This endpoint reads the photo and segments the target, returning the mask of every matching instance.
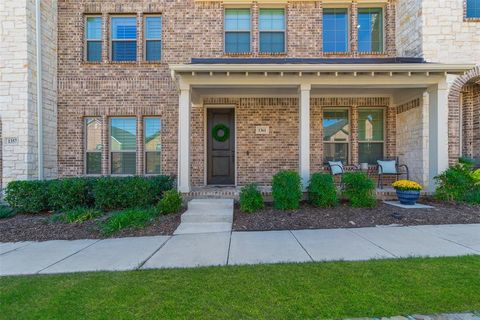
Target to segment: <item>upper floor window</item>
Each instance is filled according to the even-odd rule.
[[[162,16],[147,16],[145,19],[145,61],[161,61],[162,34]]]
[[[250,13],[250,9],[225,9],[225,18],[224,22],[225,36],[225,53],[246,53],[250,52],[251,24]]]
[[[260,52],[265,53],[280,53],[285,52],[285,10],[280,8],[281,9],[260,9],[259,27],[260,37]]]
[[[327,8],[323,10],[323,52],[346,52],[349,50],[348,41],[348,9],[340,8]]]
[[[480,0],[467,0],[466,5],[466,18],[480,18]]]
[[[358,11],[358,50],[361,52],[383,52],[383,13],[381,8],[359,8]]]
[[[136,17],[111,17],[111,57],[112,61],[137,61],[137,34]]]
[[[85,30],[85,60],[92,62],[98,62],[102,60],[102,20],[101,16],[87,16],[85,22],[86,23]]]

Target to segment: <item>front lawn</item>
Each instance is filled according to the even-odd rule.
[[[329,318],[387,316],[422,313],[454,312],[480,310],[479,290],[480,286],[480,256],[469,257],[389,260],[377,261],[294,264],[141,271],[114,273],[94,273],[0,278],[0,318],[11,319],[65,319],[69,318],[108,319],[167,319],[171,318],[200,319],[262,318],[281,319]]]

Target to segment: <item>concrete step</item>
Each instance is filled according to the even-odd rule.
[[[182,222],[179,227],[175,230],[174,235],[184,234],[207,233],[230,232],[232,228],[232,223],[204,223],[206,222],[200,223],[186,223]]]
[[[233,199],[194,199],[188,202],[188,209],[209,210],[215,209],[216,210],[226,209],[227,210],[233,210]]]
[[[217,222],[219,223],[226,222],[233,223],[233,216],[228,209],[213,209],[207,210],[209,209],[202,210],[197,208],[195,209],[188,209],[181,217],[181,222],[190,223],[199,223],[204,222],[208,223],[213,222],[213,223]]]

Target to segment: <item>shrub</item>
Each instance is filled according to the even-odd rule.
[[[293,171],[281,171],[274,175],[272,183],[272,195],[274,203],[274,207],[277,209],[284,210],[297,209],[302,196],[302,190],[301,181],[300,177],[298,173]]]
[[[78,223],[90,220],[98,217],[104,214],[100,211],[96,209],[92,208],[85,208],[79,207],[70,210],[66,212],[63,216],[63,220],[69,223]]]
[[[158,211],[162,214],[168,214],[175,213],[179,212],[182,207],[182,197],[181,193],[174,189],[172,189],[164,192],[163,197],[158,203],[157,208],[158,206]]]
[[[32,181],[12,181],[7,186],[5,200],[12,208],[21,213],[37,213],[48,209],[48,181],[30,180]]]
[[[93,205],[92,188],[95,180],[91,178],[67,178],[63,179],[59,179],[50,181],[48,191],[48,201],[49,207],[53,210],[68,210],[80,207],[88,207]]]
[[[350,172],[344,174],[343,178],[343,182],[345,187],[344,192],[352,207],[365,208],[371,208],[376,207],[377,202],[374,194],[375,184],[365,173],[357,172]]]
[[[333,207],[338,203],[337,192],[333,179],[333,178],[330,174],[320,173],[316,173],[311,176],[311,178],[308,189],[308,194],[309,202],[314,206],[326,208]]]
[[[467,201],[466,197],[470,194],[469,198],[473,196],[471,194],[475,187],[475,179],[471,172],[472,164],[467,160],[461,158],[459,162],[445,171],[435,178],[437,185],[435,196],[437,199],[449,201]]]
[[[4,205],[0,205],[0,219],[8,218],[12,217],[16,214],[15,210],[10,207]]]
[[[164,192],[173,188],[173,178],[164,176],[156,177],[106,177],[98,178],[93,187],[93,195],[95,202],[95,206],[104,210],[121,209],[131,207],[145,207],[152,206],[160,200]]]
[[[102,231],[106,235],[111,235],[123,229],[128,228],[140,228],[144,227],[150,223],[157,214],[155,209],[153,208],[142,209],[138,208],[129,208],[115,213],[110,216],[101,226]]]
[[[261,193],[258,189],[258,186],[255,184],[249,184],[241,188],[240,197],[240,208],[242,212],[251,213],[256,212],[264,208],[264,201]]]

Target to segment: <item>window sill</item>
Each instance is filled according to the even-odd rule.
[[[480,17],[464,17],[464,22],[480,22]]]
[[[258,55],[261,56],[286,56],[287,54],[287,52],[259,52]]]
[[[254,53],[250,52],[246,52],[230,53],[224,52],[224,56],[234,57],[239,56],[250,56]]]
[[[358,55],[363,56],[367,56],[365,55],[372,56],[386,56],[387,54],[387,53],[383,51],[381,52],[358,52]]]

